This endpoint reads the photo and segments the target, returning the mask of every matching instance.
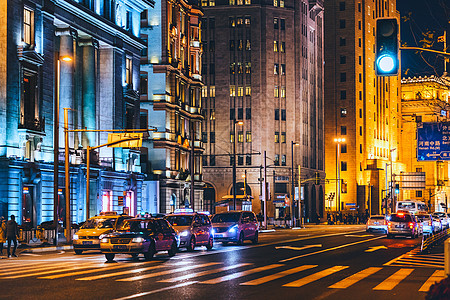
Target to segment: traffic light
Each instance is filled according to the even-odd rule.
[[[315,172],[315,176],[314,181],[315,185],[319,185],[321,180],[319,172]]]
[[[393,18],[388,19],[378,19],[376,23],[376,48],[375,67],[375,71],[378,76],[393,76],[397,75],[399,67],[398,48],[398,26],[397,19]]]
[[[395,194],[399,194],[400,190],[398,182],[396,185],[395,183]]]

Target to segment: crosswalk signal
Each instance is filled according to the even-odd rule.
[[[376,46],[375,69],[376,75],[381,76],[393,76],[397,75],[399,67],[399,63],[398,54],[399,50],[398,47],[398,26],[397,19],[393,18],[388,19],[378,19],[376,25]]]
[[[315,185],[320,185],[320,182],[321,180],[319,172],[315,172],[315,174],[314,181]]]

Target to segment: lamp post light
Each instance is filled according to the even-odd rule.
[[[337,145],[337,156],[336,165],[337,181],[336,185],[337,195],[337,211],[340,211],[340,197],[341,189],[340,170],[340,149],[341,143],[345,143],[345,138],[335,138],[334,141]]]
[[[233,170],[232,174],[233,180],[232,186],[233,194],[233,210],[236,210],[236,145],[237,141],[236,132],[236,126],[238,125],[242,125],[245,123],[242,121],[236,121],[235,119],[233,127],[233,165],[232,163]]]
[[[294,141],[291,141],[291,175],[292,179],[291,188],[291,217],[292,227],[296,226],[295,225],[295,201],[294,197],[295,193],[295,185],[294,166],[294,146],[299,146],[299,143]],[[300,196],[299,197],[299,207],[300,205]],[[300,185],[299,188],[300,190]],[[299,194],[300,195],[300,191]]]

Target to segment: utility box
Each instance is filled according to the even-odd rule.
[[[450,238],[446,240],[445,240],[444,244],[444,248],[445,266],[445,273],[448,277],[450,274]]]

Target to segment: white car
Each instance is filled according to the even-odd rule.
[[[441,220],[437,217],[432,216],[433,220],[434,232],[438,232],[442,231],[443,228]]]
[[[449,228],[449,222],[447,214],[443,212],[435,212],[431,215],[434,217],[436,217],[440,219],[441,220],[443,229]]]
[[[372,215],[368,220],[366,224],[366,232],[378,232],[387,233],[388,230],[386,217],[383,215]]]

